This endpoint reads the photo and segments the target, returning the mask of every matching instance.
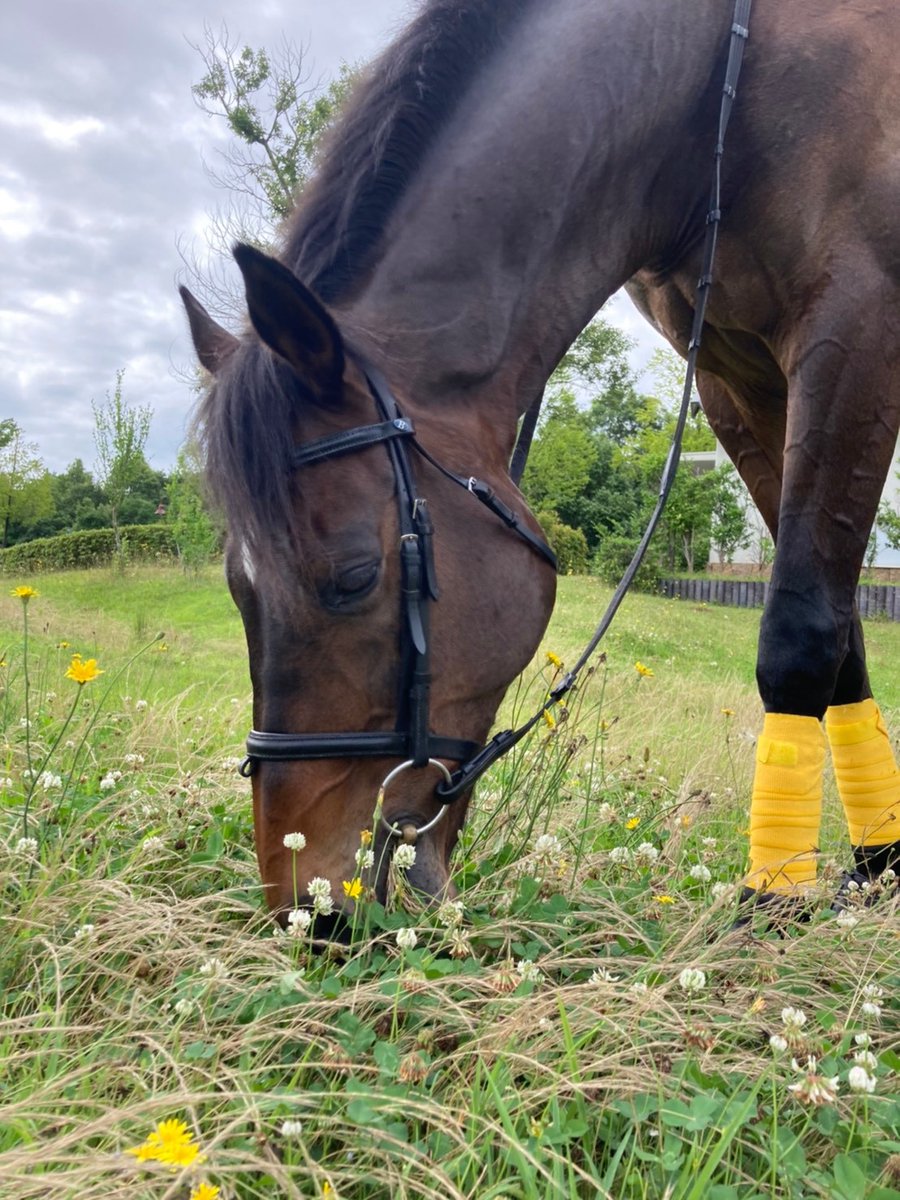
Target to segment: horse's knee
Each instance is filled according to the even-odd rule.
[[[842,627],[830,605],[818,598],[789,592],[771,592],[761,624],[757,665],[757,683],[766,711],[822,718],[832,699],[841,666],[846,654],[848,629]]]

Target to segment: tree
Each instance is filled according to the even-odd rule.
[[[25,440],[22,431],[15,421],[8,419],[0,422],[0,509],[3,521],[2,547],[9,545],[11,523],[32,521],[53,511],[53,495],[48,474],[40,456],[37,444]]]
[[[94,439],[98,457],[96,476],[109,504],[116,553],[121,563],[123,554],[120,530],[122,508],[146,466],[143,450],[149,434],[153,411],[148,407],[131,408],[124,399],[122,389],[124,369],[117,371],[115,388],[112,397],[107,391],[107,403],[101,406],[92,401],[95,423]]]
[[[749,539],[747,513],[748,495],[733,466],[727,462],[710,473],[709,484],[712,493],[710,541],[720,563],[731,562],[737,549],[747,546]]]
[[[171,524],[180,561],[186,571],[196,571],[208,562],[219,547],[220,535],[209,515],[204,499],[201,463],[196,446],[189,442],[180,450],[169,488],[169,507],[166,520]]]

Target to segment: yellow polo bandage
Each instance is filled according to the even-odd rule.
[[[851,841],[855,846],[880,846],[900,840],[900,775],[879,708],[872,698],[857,703],[830,707],[826,714],[826,727],[839,792],[849,826]]]
[[[750,820],[750,864],[746,882],[752,889],[769,892],[786,892],[815,881],[821,810],[825,740],[819,720],[811,717],[768,713],[765,717],[763,732],[758,741]]]

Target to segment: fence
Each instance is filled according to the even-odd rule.
[[[660,581],[660,591],[665,597],[747,608],[763,607],[769,586],[768,581],[756,581],[721,578],[703,579],[666,579]],[[861,617],[880,617],[900,622],[900,587],[875,584],[864,584],[857,588],[857,603]]]

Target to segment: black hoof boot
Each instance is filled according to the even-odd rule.
[[[870,880],[876,880],[887,871],[892,870],[900,874],[900,840],[882,845],[874,846],[854,846],[853,851],[856,870]]]
[[[855,908],[871,907],[890,889],[900,868],[900,841],[880,846],[857,846],[853,848],[855,869],[843,874],[836,896],[831,906],[834,911],[839,912]]]
[[[736,930],[748,929],[759,922],[766,932],[783,933],[788,925],[808,923],[813,915],[807,897],[755,890],[745,886],[741,891],[739,898],[739,914],[731,927]]]

